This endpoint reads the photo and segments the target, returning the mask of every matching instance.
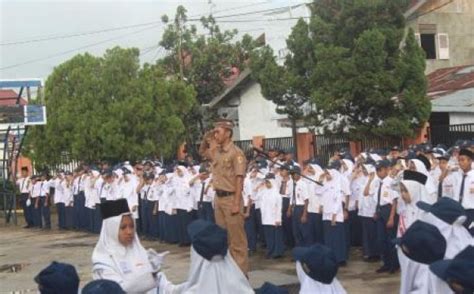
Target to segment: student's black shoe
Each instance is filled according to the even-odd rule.
[[[380,267],[380,268],[376,270],[376,273],[382,273],[389,272],[390,270],[388,267],[384,266]]]

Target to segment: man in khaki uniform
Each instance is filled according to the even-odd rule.
[[[213,186],[216,192],[215,203],[215,216],[216,224],[227,230],[230,253],[240,268],[246,276],[249,270],[247,237],[244,228],[244,223],[242,199],[242,193],[243,183],[246,172],[246,160],[242,150],[233,144],[232,139],[234,124],[228,120],[219,120],[214,125],[215,129],[205,134],[200,149],[200,154],[211,162],[213,179]]]

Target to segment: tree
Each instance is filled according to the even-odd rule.
[[[117,47],[106,51],[104,57],[95,57],[89,54],[78,55],[58,66],[48,78],[45,85],[45,99],[48,112],[48,125],[33,128],[28,134],[26,145],[28,153],[37,164],[56,164],[60,162],[62,154],[68,154],[71,159],[93,161],[104,159],[115,161],[140,159],[145,157],[166,156],[172,155],[183,138],[185,127],[183,120],[184,114],[195,105],[195,90],[181,81],[167,77],[164,70],[156,65],[146,65],[140,69],[138,49],[124,49]]]
[[[216,113],[211,112],[207,109],[203,110],[201,106],[208,103],[215,97],[221,94],[226,89],[226,81],[234,74],[243,70],[249,57],[249,52],[258,44],[250,36],[245,35],[240,41],[236,41],[237,30],[228,30],[222,31],[212,16],[203,17],[199,20],[205,32],[198,33],[197,27],[189,24],[186,9],[182,6],[178,6],[173,22],[166,15],[162,17],[163,23],[167,24],[160,45],[169,52],[158,64],[162,66],[169,75],[177,76],[181,79],[194,87],[197,93],[197,103],[186,115],[186,123],[188,130],[187,143],[196,142],[204,132],[206,123],[216,117]]]
[[[287,41],[289,53],[283,66],[277,64],[270,49],[261,50],[255,53],[252,60],[252,68],[262,88],[263,95],[278,105],[283,105],[290,118],[295,115],[291,111],[302,102],[313,105],[312,110],[306,119],[316,126],[335,133],[347,132],[354,139],[369,136],[394,137],[409,136],[428,119],[430,111],[430,103],[426,96],[426,80],[424,74],[424,54],[415,41],[413,31],[406,32],[403,10],[407,7],[407,0],[378,0],[374,1],[352,0],[319,0],[312,4],[312,16],[308,24],[303,20],[298,21]]]

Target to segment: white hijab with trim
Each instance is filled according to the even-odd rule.
[[[313,279],[306,274],[303,269],[300,262],[296,261],[296,268],[297,274],[300,284],[300,294],[312,294],[316,293],[333,294],[344,294],[347,293],[335,276],[331,284],[324,284]]]
[[[247,279],[237,265],[228,251],[225,257],[221,256],[215,256],[210,260],[205,259],[194,250],[191,245],[190,253],[191,263],[187,281],[178,285],[174,285],[170,282],[162,274],[160,281],[159,294],[188,294],[215,293],[238,294],[253,294],[254,292]]]

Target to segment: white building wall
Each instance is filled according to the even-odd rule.
[[[260,85],[252,81],[247,88],[241,93],[240,104],[238,108],[239,120],[239,140],[249,140],[256,136],[265,136],[266,138],[287,137],[291,136],[291,129],[279,127],[277,120],[285,117],[276,113],[276,105],[272,102],[264,98],[261,93],[261,89]]]
[[[450,125],[459,124],[470,124],[474,123],[474,113],[471,113],[466,112],[462,113],[450,113],[449,116],[450,121]]]

